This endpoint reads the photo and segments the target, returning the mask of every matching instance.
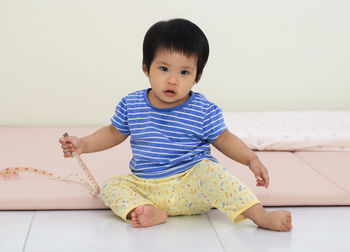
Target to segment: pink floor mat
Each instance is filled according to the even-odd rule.
[[[255,187],[255,178],[247,167],[230,160],[213,148],[213,155],[217,157],[221,164],[230,170],[250,187],[265,206],[300,205],[350,205],[350,198],[348,178],[350,178],[350,152],[343,151],[335,152],[256,152],[268,169],[271,181],[269,189]],[[2,140],[0,144],[0,170],[7,167],[22,166],[43,169],[63,177],[71,172],[77,172],[82,173],[78,164],[75,159],[64,159],[58,140],[66,130],[72,135],[83,136],[91,133],[97,129],[96,127],[0,127],[0,136]],[[19,179],[9,180],[0,179],[0,210],[55,209],[106,209],[99,195],[95,197],[90,195],[81,184],[64,182],[38,175],[21,173]],[[110,150],[81,156],[101,187],[104,180],[112,176],[129,173],[128,164],[131,157],[131,151],[128,141]]]

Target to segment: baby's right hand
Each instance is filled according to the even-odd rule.
[[[72,152],[74,151],[80,155],[82,152],[83,154],[83,147],[82,149],[81,139],[77,137],[73,136],[69,136],[65,137],[62,137],[59,139],[59,143],[61,143],[61,147],[63,150],[64,156],[65,158],[72,157],[74,157],[73,156]]]

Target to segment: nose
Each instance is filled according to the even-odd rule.
[[[170,84],[175,85],[179,82],[178,81],[175,75],[171,74],[170,74],[167,79],[167,84]]]

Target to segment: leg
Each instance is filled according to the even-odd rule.
[[[291,214],[288,210],[267,211],[263,208],[261,204],[256,204],[248,209],[242,213],[244,217],[251,219],[252,221],[260,227],[263,228],[276,231],[288,231],[292,230],[292,225]]]
[[[137,183],[138,187],[154,204],[147,204],[137,207],[128,213],[128,217],[132,219],[134,227],[146,227],[155,225],[166,222],[168,215],[172,216],[177,215],[190,215],[203,213],[209,210],[212,207],[198,200],[199,196],[197,193],[200,186],[199,182],[191,173],[194,169],[190,169],[185,172],[168,177],[165,178],[142,180]]]
[[[127,175],[125,176],[117,176],[109,179],[103,184],[101,192],[102,198],[105,204],[112,209],[113,212],[127,222],[132,222],[135,227],[144,227],[159,224],[165,222],[167,218],[166,212],[156,207],[152,201],[145,197],[146,192],[143,190],[145,186],[139,186],[132,176]]]
[[[148,179],[147,182],[141,181],[138,185],[143,185],[143,183],[147,183],[147,187],[145,187],[144,194],[155,204],[147,204],[137,207],[129,212],[128,217],[132,219],[134,227],[146,227],[155,225],[166,222],[168,215],[172,216],[179,215],[186,215],[199,214],[208,211],[211,207],[198,201],[195,188],[191,186],[195,184],[195,180],[191,174],[192,169],[185,172],[168,177],[157,179]]]
[[[269,212],[265,210],[252,192],[238,179],[219,165],[219,164],[211,162],[202,162],[203,167],[202,170],[206,171],[204,174],[207,186],[206,193],[212,205],[230,217],[231,220],[236,223],[241,221],[246,218],[252,219],[254,223],[261,227],[272,230],[281,231],[289,231],[292,229],[291,218],[291,212],[284,210]]]
[[[230,218],[232,222],[237,223],[245,219],[246,217],[242,215],[243,212],[260,202],[244,183],[217,163],[207,160],[201,163],[201,168],[199,171],[203,180],[203,186],[205,197],[204,197],[211,206],[216,208],[222,212]]]

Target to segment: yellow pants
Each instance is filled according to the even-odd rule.
[[[126,221],[130,221],[127,217],[128,213],[135,208],[146,204],[150,204],[167,212],[168,216],[181,215],[192,215],[204,213],[212,208],[216,208],[228,216],[232,221],[236,223],[245,219],[241,214],[246,210],[259,202],[254,194],[243,183],[224,168],[217,163],[208,160],[204,160],[185,172],[168,177],[157,179],[144,179],[131,174],[113,177],[107,180],[102,187],[101,192],[102,198],[105,204],[112,209],[112,211]]]

